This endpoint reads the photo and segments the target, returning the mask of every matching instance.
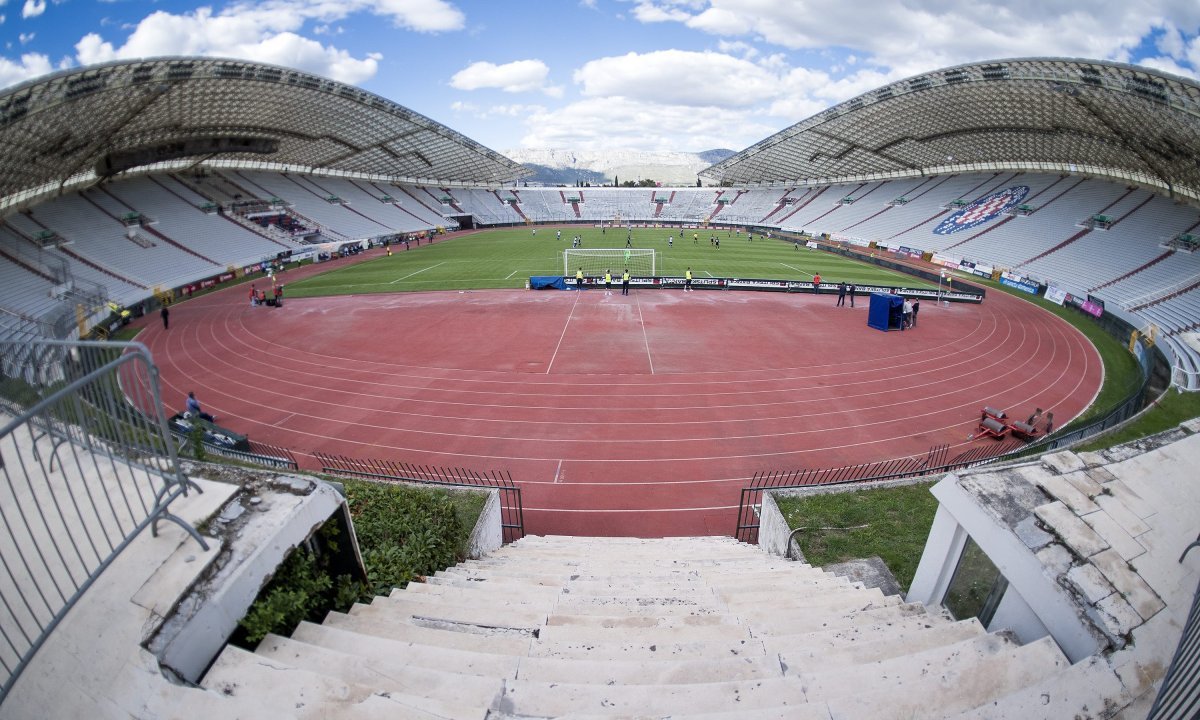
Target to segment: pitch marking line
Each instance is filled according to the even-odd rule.
[[[651,375],[654,375],[654,370],[652,358],[649,345],[648,336],[645,325],[640,302],[640,295],[635,295],[639,316],[639,320],[643,333],[644,341]]]
[[[509,279],[519,271],[519,267],[518,269],[516,269],[505,278],[506,280]]]
[[[415,275],[435,268],[445,264],[445,261],[444,261],[433,266],[427,267],[404,276],[393,281],[388,284],[394,284],[398,282],[402,281]]]
[[[578,300],[582,293],[581,291],[576,291],[575,298],[570,311],[566,320],[558,342],[547,367],[546,374],[550,374],[553,365],[566,333],[576,305],[578,304]]]
[[[813,277],[813,275],[801,269],[785,263],[779,263],[783,266],[794,270],[804,275],[808,275],[809,277]]]

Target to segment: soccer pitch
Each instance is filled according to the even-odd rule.
[[[563,274],[563,250],[570,248],[575,234],[582,235],[582,248],[625,248],[626,229],[571,226],[539,226],[535,235],[530,227],[487,230],[441,240],[432,245],[393,246],[393,255],[375,258],[287,285],[287,295],[292,298],[347,294],[404,292],[409,291],[524,288],[529,276]],[[682,276],[689,266],[696,278],[713,277],[807,280],[820,273],[823,284],[849,283],[891,285],[909,287],[933,287],[918,278],[794,244],[756,235],[753,241],[729,231],[681,230],[677,228],[634,228],[632,244],[637,248],[654,248],[657,252],[657,273],[661,276]],[[710,237],[720,238],[719,249],[710,242]],[[618,277],[622,269],[614,264],[611,272]],[[555,235],[561,229],[561,240]]]

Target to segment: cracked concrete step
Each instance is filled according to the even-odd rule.
[[[646,594],[621,596],[581,593],[572,585],[556,593],[548,592],[548,588],[540,588],[527,596],[521,588],[498,593],[494,590],[475,587],[464,588],[446,585],[411,583],[403,590],[393,590],[389,597],[397,600],[431,598],[449,605],[477,607],[484,604],[575,614],[611,614],[615,610],[636,614],[690,614],[727,612],[725,604],[710,591],[700,587],[661,596]]]
[[[713,615],[677,616],[659,618],[644,616],[583,616],[551,615],[539,634],[539,639],[553,641],[616,641],[634,632],[639,640],[660,643],[684,643],[699,640],[735,640],[748,639],[750,635],[749,628],[737,623],[737,617]]]
[[[902,603],[894,605],[878,606],[871,603],[861,605],[827,609],[825,613],[819,614],[796,613],[783,617],[765,617],[752,622],[755,637],[763,637],[775,635],[788,635],[812,632],[825,629],[850,627],[860,623],[873,624],[892,621],[912,616],[926,616],[926,610],[923,605]]]
[[[820,608],[871,603],[875,606],[893,605],[903,602],[899,596],[886,596],[877,588],[862,589],[851,587],[833,589],[821,588],[812,589],[802,593],[789,593],[784,589],[774,593],[751,593],[724,597],[726,603],[731,610],[752,617],[784,611],[806,609],[810,612],[819,612]]]
[[[351,684],[321,674],[299,669],[228,645],[221,653],[202,681],[202,686],[217,693],[265,708],[288,708],[293,717],[307,719],[408,717],[450,720],[480,720],[486,717],[487,708],[471,707],[397,693],[382,697],[369,688]]]
[[[783,706],[802,706],[807,702],[801,684],[790,677],[684,685],[658,685],[618,686],[514,681],[507,683],[499,708],[500,712],[537,717],[555,717],[578,714],[602,716],[642,717],[659,715],[684,716],[690,713],[708,712],[715,708],[735,708],[750,710]]]
[[[708,712],[681,714],[661,714],[654,717],[665,720],[830,720],[829,711],[823,703],[794,706],[783,706]],[[487,720],[532,720],[528,715],[520,716],[493,710],[488,713]],[[586,713],[571,713],[568,717],[572,720],[611,720],[613,715]],[[646,720],[643,715],[629,716]]]
[[[370,614],[377,617],[383,615],[394,618],[413,618],[484,627],[506,628],[533,631],[545,624],[547,612],[523,609],[519,606],[510,607],[496,604],[482,604],[472,607],[453,606],[438,602],[436,598],[430,597],[423,601],[415,598],[400,599],[378,595],[369,606],[356,605],[351,610],[351,614]]]
[[[331,612],[325,617],[324,624],[328,626],[397,641],[423,644],[437,647],[505,655],[523,655],[528,652],[530,637],[525,634],[499,632],[495,633],[468,632],[460,628],[432,627],[417,625],[400,618],[381,617],[362,614],[346,614]]]
[[[531,592],[526,592],[524,588],[517,587],[499,592],[493,590],[474,587],[457,587],[445,585],[411,582],[404,589],[394,588],[387,597],[397,600],[412,599],[419,602],[433,602],[451,605],[478,607],[482,605],[547,610],[552,609],[562,596],[562,592],[547,592],[546,588],[539,586]]]
[[[376,658],[368,659],[356,652],[348,653],[294,639],[269,634],[257,646],[254,654],[272,659],[292,667],[338,679],[350,685],[358,685],[389,696],[399,693],[411,697],[426,698],[443,702],[453,699],[454,704],[482,708],[491,707],[504,689],[504,677],[487,677],[421,667],[402,662],[398,659]]]
[[[527,657],[521,659],[516,680],[537,682],[613,685],[659,685],[688,684],[784,677],[778,659],[762,656],[746,655],[733,657],[717,656],[711,659],[644,660],[573,659],[558,657]]]
[[[1023,647],[1001,635],[989,634],[961,642],[950,648],[938,648],[878,662],[797,675],[810,699],[828,701],[832,718],[896,718],[941,717],[971,708],[1040,680],[1067,667],[1069,663],[1051,638],[1046,637]]]
[[[952,716],[957,720],[1006,720],[1010,718],[1050,719],[1097,717],[1111,707],[1123,707],[1133,701],[1133,697],[1109,664],[1102,659],[1092,656],[1057,673],[1051,674],[1007,694],[991,698],[986,702]]]
[[[391,639],[328,625],[302,622],[292,633],[292,639],[346,653],[356,654],[371,662],[389,662],[402,661],[406,664],[428,669],[497,678],[515,677],[520,655],[480,652]]]
[[[702,660],[716,658],[747,657],[767,657],[761,640],[745,637],[734,639],[699,640],[679,642],[665,642],[653,639],[632,639],[623,635],[609,640],[561,640],[542,637],[535,640],[530,644],[528,657],[627,662],[636,661],[673,662],[688,660]]]
[[[802,635],[794,635],[764,639],[764,644],[779,655],[781,662],[793,672],[820,670],[824,668],[875,662],[945,646],[984,635],[986,631],[975,619],[952,623],[934,624],[923,622],[885,626],[858,626]]]

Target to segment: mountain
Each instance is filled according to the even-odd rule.
[[[577,151],[559,149],[527,150],[518,149],[503,152],[507,157],[535,171],[535,175],[526,179],[530,184],[572,185],[579,181],[594,184],[610,184],[616,178],[623,182],[647,179],[655,180],[665,186],[694,186],[699,172],[733,154],[733,150],[719,149],[695,153],[637,151],[633,150]]]

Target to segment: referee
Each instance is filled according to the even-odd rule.
[[[611,284],[612,278],[610,270],[606,269],[604,276],[605,290],[605,295],[611,295]]]
[[[583,288],[584,276],[581,266],[575,275],[576,289],[581,291]]]
[[[623,271],[622,280],[622,295],[628,295],[629,293],[630,274],[627,268]]]

